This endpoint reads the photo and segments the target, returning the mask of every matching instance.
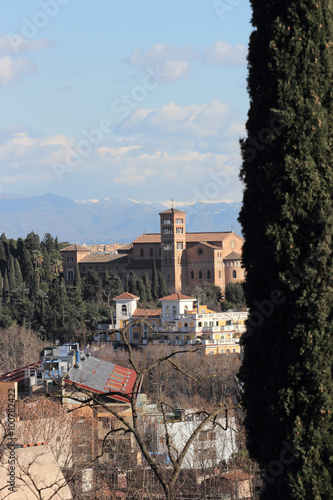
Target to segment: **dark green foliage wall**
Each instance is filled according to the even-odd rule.
[[[250,107],[247,124],[247,137],[242,143],[243,164],[241,176],[245,184],[244,201],[240,217],[245,239],[243,259],[247,273],[245,288],[247,302],[251,313],[244,341],[245,354],[241,375],[245,389],[244,400],[249,451],[264,469],[264,489],[260,499],[333,499],[332,470],[333,443],[332,426],[333,383],[332,378],[333,346],[333,312],[332,305],[333,283],[332,237],[333,231],[333,161],[332,146],[333,106],[332,83],[333,78],[332,29],[333,4],[331,0],[291,1],[252,0],[254,30],[250,40],[248,85],[250,97]]]

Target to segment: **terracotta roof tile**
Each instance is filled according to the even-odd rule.
[[[232,252],[225,257],[224,256],[224,260],[241,260],[242,258],[242,256],[238,253],[234,251]]]
[[[60,250],[60,252],[71,251],[87,252],[88,254],[90,251],[91,250],[87,247],[82,246],[75,244],[74,244]]]
[[[159,213],[159,215],[166,214],[170,214],[174,213],[179,214],[177,213],[186,214],[186,212],[182,211],[181,210],[172,208],[173,209],[169,209],[165,211]]]
[[[143,318],[147,317],[157,317],[161,315],[162,311],[161,309],[151,309],[137,308],[134,312],[132,316],[133,317],[139,317]]]
[[[193,243],[197,243],[201,242],[206,243],[218,242],[222,241],[231,234],[233,234],[243,242],[243,238],[230,231],[228,232],[206,232],[186,233],[186,242]],[[133,243],[161,243],[161,237],[160,233],[147,233],[149,234],[144,234],[138,237]]]
[[[113,298],[113,300],[120,300],[135,299],[139,299],[141,298],[137,296],[129,293],[127,292],[124,293],[119,295]]]
[[[184,295],[180,293],[176,293],[174,294],[160,298],[159,300],[191,300],[195,301],[196,299],[196,298]]]
[[[85,256],[79,263],[87,264],[92,263],[96,264],[100,263],[100,264],[112,262],[126,263],[127,261],[127,254],[123,255],[113,254],[92,254]]]

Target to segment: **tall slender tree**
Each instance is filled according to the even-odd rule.
[[[250,39],[248,85],[250,97],[250,107],[247,124],[247,137],[242,143],[243,164],[241,176],[245,184],[244,201],[240,216],[245,238],[243,260],[247,272],[245,291],[250,314],[244,339],[244,358],[241,374],[244,385],[244,399],[249,452],[258,461],[264,471],[264,487],[260,499],[333,499],[332,472],[333,441],[332,432],[333,292],[333,155],[332,151],[333,103],[332,81],[333,77],[333,0],[292,0],[276,2],[269,0],[251,0],[253,12],[252,22],[254,29]]]

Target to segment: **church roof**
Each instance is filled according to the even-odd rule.
[[[129,293],[127,292],[124,293],[113,298],[113,300],[122,300],[135,299],[139,299],[141,298],[137,296]]]
[[[167,301],[175,300],[173,301],[182,300],[190,300],[194,301],[197,300],[193,297],[187,296],[180,293],[176,293],[174,294],[160,298],[159,300],[169,300]]]
[[[242,256],[238,253],[234,251],[232,252],[225,257],[224,256],[224,260],[241,260],[242,258]]]
[[[220,241],[224,240],[228,236],[232,234],[242,240],[244,240],[241,237],[230,231],[226,232],[204,232],[186,233],[186,242],[197,243],[201,242],[208,243]],[[149,234],[144,234],[138,237],[133,243],[161,243],[161,233],[147,233]]]
[[[72,251],[87,252],[88,252],[89,254],[90,250],[88,247],[80,246],[82,245],[73,244],[60,250],[60,252],[68,251]]]
[[[81,264],[83,263],[86,264],[92,263],[97,264],[102,264],[116,261],[120,263],[126,263],[127,261],[127,254],[121,254],[123,255],[115,254],[91,254],[86,256],[78,263]]]

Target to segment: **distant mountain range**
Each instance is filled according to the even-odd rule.
[[[48,194],[40,196],[26,197],[10,194],[0,194],[0,235],[3,231],[8,238],[25,237],[32,230],[42,238],[45,233],[51,233],[54,237],[58,236],[59,241],[67,241],[80,244],[107,243],[127,243],[132,241],[143,233],[159,232],[159,212],[167,209],[165,205],[161,203],[136,202],[132,200],[119,199],[79,202],[64,197]],[[201,231],[228,231],[232,228],[236,233],[241,234],[241,229],[237,219],[241,205],[240,202],[203,203],[199,202],[191,205],[185,205],[175,207],[187,212],[186,223],[186,228],[188,232]]]

